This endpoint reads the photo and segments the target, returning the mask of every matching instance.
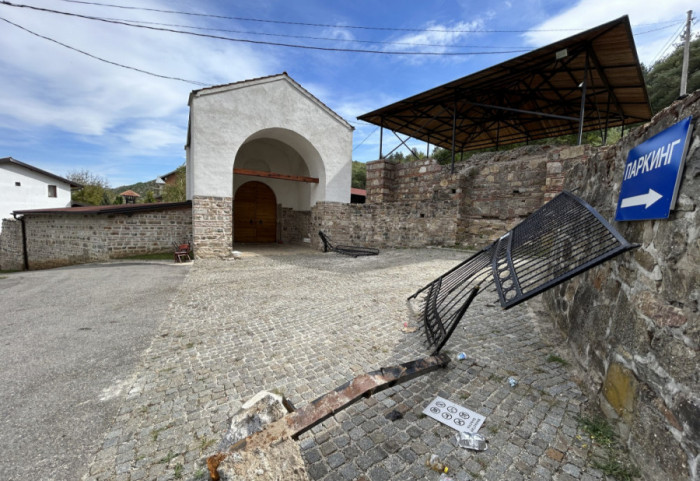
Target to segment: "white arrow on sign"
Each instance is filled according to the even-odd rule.
[[[648,193],[631,197],[626,198],[621,200],[621,208],[645,205],[645,209],[649,207],[663,197],[663,196],[650,188]]]

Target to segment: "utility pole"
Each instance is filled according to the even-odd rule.
[[[682,69],[681,77],[680,96],[684,96],[687,92],[687,79],[688,75],[689,55],[689,48],[691,35],[690,28],[691,30],[692,10],[687,11],[687,18],[685,31],[684,36],[684,51]]]

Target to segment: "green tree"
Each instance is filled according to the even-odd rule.
[[[114,200],[113,204],[115,205],[119,205],[124,203],[124,200],[122,196],[118,195],[117,195]]]
[[[81,170],[71,171],[66,175],[66,179],[84,186],[80,189],[72,192],[72,201],[77,202],[95,205],[99,205],[105,200],[105,194],[108,194],[109,185],[106,179],[85,169]]]
[[[384,159],[389,160],[395,161],[401,163],[413,162],[413,161],[425,158],[425,153],[414,147],[412,148],[410,153],[403,153],[402,151],[398,150],[384,157]]]
[[[108,190],[105,190],[101,203],[101,205],[111,205],[113,202],[113,200]]]
[[[439,147],[437,147],[432,151],[431,157],[439,163],[439,164],[446,165],[451,163],[452,155],[450,150]],[[455,161],[459,161],[459,157],[457,155]]]
[[[186,200],[186,166],[183,165],[176,169],[176,181],[172,184],[167,184],[163,187],[162,194],[163,201],[168,202],[182,202]]]
[[[665,108],[678,98],[680,90],[683,54],[683,45],[681,44],[668,56],[656,62],[648,68],[642,66],[652,110],[654,114]],[[700,37],[690,41],[687,92],[691,93],[700,88]]]
[[[351,185],[353,188],[366,189],[366,164],[358,161],[352,161],[352,178]]]
[[[143,201],[145,203],[154,203],[155,201],[155,197],[153,191],[149,190],[146,194]]]

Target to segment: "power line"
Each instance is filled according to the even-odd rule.
[[[352,25],[340,25],[274,20],[200,13],[142,7],[137,7],[86,1],[82,0],[61,0],[68,3],[107,7],[120,9],[146,11],[213,18],[242,21],[278,24],[303,26],[329,28],[339,28],[369,30],[388,31],[415,32],[463,33],[512,33],[535,32],[578,31],[582,29],[553,29],[531,30],[480,30],[476,29],[464,30],[427,29],[411,28],[383,27],[376,27]]]
[[[150,26],[92,16],[60,11],[34,6],[19,4],[14,4],[5,0],[1,0],[0,4],[13,7],[22,8],[73,17],[113,24],[164,32],[176,33],[205,38],[252,44],[304,49],[322,51],[342,52],[353,53],[363,53],[387,55],[408,56],[454,56],[487,55],[522,52],[522,50],[514,51],[484,52],[422,52],[392,51],[357,49],[351,49],[292,44],[219,36]]]
[[[108,60],[97,56],[63,43],[51,38],[37,33],[8,20],[4,18],[0,17],[1,20],[22,30],[30,34],[49,41],[102,62],[123,68],[135,71],[160,78],[179,81],[199,86],[204,86],[209,85],[204,83],[181,78],[162,75]]]
[[[289,38],[294,38],[316,40],[324,40],[338,42],[389,45],[400,45],[416,47],[440,47],[459,48],[510,49],[516,49],[506,53],[518,51],[530,51],[521,47],[503,46],[461,45],[430,44],[407,42],[398,42],[374,40],[344,39],[338,38],[295,35],[228,29],[177,24],[171,24],[156,22],[152,22],[137,20],[115,19],[108,19],[112,20],[132,23],[137,24],[184,28],[207,31],[215,31],[231,33]],[[503,52],[493,52],[497,54]]]
[[[526,52],[530,50],[519,46],[501,46],[471,45],[455,44],[451,45],[407,42],[399,42],[375,40],[348,39],[300,35],[295,35],[252,31],[246,30],[238,30],[219,28],[177,24],[173,24],[135,20],[109,18],[112,20],[132,23],[137,24],[184,28],[206,31],[214,31],[252,35],[287,38],[291,38],[365,44],[388,45],[400,45],[412,47],[433,47],[456,48],[508,49],[513,49],[506,52],[497,51],[493,53],[503,53]],[[634,37],[663,30],[677,26],[678,22],[675,21],[671,23],[665,22],[660,24],[664,26],[649,30],[633,33]],[[648,25],[657,25],[655,24],[645,24]]]
[[[681,24],[678,28],[668,40],[659,52],[651,63],[653,66],[668,49],[672,45],[673,41],[677,38],[681,31],[684,27],[684,24]]]
[[[95,2],[83,0],[60,0],[69,3],[106,7],[130,10],[144,11],[193,16],[252,22],[291,25],[316,27],[327,28],[340,28],[385,31],[414,32],[462,33],[508,33],[581,31],[581,28],[541,29],[515,30],[483,30],[479,29],[461,30],[454,30],[415,28],[379,27],[314,23],[274,20],[220,15],[172,10],[158,9],[143,7],[137,7]],[[670,23],[676,24],[676,21],[667,21],[642,24],[637,24],[636,27],[662,25]]]
[[[641,32],[633,33],[633,36],[637,36],[655,32],[663,30],[674,27],[678,25],[678,22],[672,22],[674,23],[665,26],[645,31]]]
[[[366,139],[364,139],[352,149],[353,152],[358,148],[374,134],[379,128],[380,127],[376,127],[371,133],[364,138]]]

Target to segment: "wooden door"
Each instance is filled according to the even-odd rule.
[[[272,189],[263,183],[253,181],[244,184],[237,189],[234,199],[234,242],[247,243],[272,243],[276,241],[276,198]]]

